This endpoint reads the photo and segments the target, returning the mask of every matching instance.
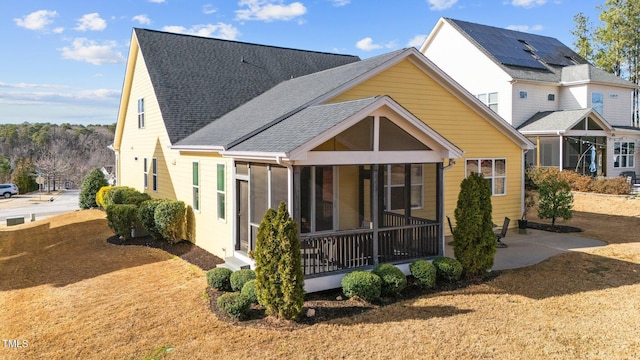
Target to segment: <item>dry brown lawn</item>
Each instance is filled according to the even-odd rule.
[[[0,339],[26,340],[29,347],[9,348],[0,343],[0,359],[133,359],[156,358],[181,359],[430,359],[639,359],[640,352],[640,199],[576,194],[574,219],[567,223],[585,229],[580,235],[608,241],[608,246],[560,255],[531,267],[508,271],[488,282],[452,291],[436,292],[371,310],[355,316],[296,328],[259,328],[237,325],[219,319],[209,309],[204,271],[159,249],[108,244],[105,240],[112,235],[100,211],[86,210],[0,231]]]

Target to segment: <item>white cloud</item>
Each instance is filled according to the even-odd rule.
[[[439,10],[444,10],[450,8],[457,3],[458,0],[427,0],[427,1],[430,5],[430,10],[438,11]]]
[[[60,50],[63,58],[68,59],[87,62],[96,65],[109,64],[124,63],[125,59],[123,55],[114,49],[116,46],[115,42],[106,42],[102,44],[98,44],[85,38],[75,38],[71,47],[64,47]]]
[[[514,6],[516,6],[528,8],[544,5],[547,1],[548,0],[512,0],[511,3]]]
[[[147,25],[151,24],[151,21],[148,16],[144,14],[139,14],[141,15],[137,15],[132,18],[132,21],[135,21],[142,25]]]
[[[506,27],[507,29],[512,30],[523,32],[538,32],[543,30],[543,26],[541,25],[527,26],[529,25],[510,25]]]
[[[382,45],[376,44],[373,43],[373,39],[369,37],[367,37],[360,40],[356,43],[356,47],[361,50],[366,51],[370,51],[382,48]]]
[[[165,0],[148,0],[149,2],[154,3],[164,3],[167,1]]]
[[[16,88],[20,89],[41,88],[46,88],[57,89],[64,88],[69,87],[65,85],[47,84],[36,84],[20,83],[16,83],[14,84],[10,83],[0,82],[0,88]]]
[[[345,6],[351,3],[351,0],[330,0],[333,4],[334,6],[339,7]]]
[[[14,22],[20,27],[23,27],[30,30],[45,30],[47,25],[52,23],[54,18],[58,16],[57,11],[42,10],[38,10],[27,15],[21,18],[13,18]]]
[[[64,28],[62,27],[57,27],[52,30],[53,33],[57,34],[61,34],[64,30]]]
[[[238,4],[242,7],[248,7],[245,9],[236,10],[236,18],[239,20],[255,20],[268,22],[275,21],[288,21],[300,16],[304,15],[307,11],[306,7],[300,2],[294,2],[286,6],[281,0],[240,0]]]
[[[235,40],[240,33],[238,29],[232,25],[223,23],[219,23],[217,24],[195,25],[188,29],[182,26],[166,26],[162,28],[163,31],[207,37],[213,37],[230,40]]]
[[[217,9],[212,6],[214,5],[209,4],[205,4],[203,7],[203,13],[209,15],[217,12]]]
[[[92,13],[84,15],[79,19],[75,30],[82,31],[100,31],[104,30],[107,26],[106,21],[100,17],[99,13]]]
[[[423,44],[426,39],[428,35],[422,34],[420,34],[415,36],[408,42],[407,46],[411,47],[415,47],[418,48]]]

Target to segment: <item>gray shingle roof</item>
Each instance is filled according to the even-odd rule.
[[[305,144],[376,101],[378,97],[372,97],[353,101],[316,105],[305,108],[280,122],[229,149],[233,151],[249,151],[279,153],[287,153]]]
[[[569,130],[581,119],[594,112],[594,110],[590,108],[584,109],[538,112],[519,127],[518,130],[523,133],[548,132],[564,131]],[[600,118],[600,120],[610,128],[610,126],[604,119]]]
[[[265,129],[317,102],[320,98],[381,65],[398,57],[405,51],[412,51],[408,49],[403,49],[349,64],[289,80],[281,83],[262,94],[254,98],[176,144],[180,146],[219,146],[229,149]]]
[[[492,60],[514,79],[556,83],[580,81],[600,82],[628,87],[633,87],[633,84],[612,74],[596,68],[575,52],[555,38],[516,31],[447,18],[442,19],[455,28],[489,58]]]
[[[135,36],[139,45],[151,79],[170,140],[174,144],[227,113],[283,81],[358,61],[359,57],[261,45],[141,29],[134,29]]]

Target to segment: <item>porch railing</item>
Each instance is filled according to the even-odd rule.
[[[374,254],[373,247],[373,229],[346,230],[322,234],[302,234],[301,239],[302,262],[305,275],[319,275],[337,271],[360,268],[374,265],[374,258],[377,257],[378,262],[399,262],[419,258],[439,255],[439,224],[433,221],[417,218],[409,218],[409,225],[403,216],[401,224],[394,214],[385,217],[384,221],[386,226],[378,231],[378,254]]]

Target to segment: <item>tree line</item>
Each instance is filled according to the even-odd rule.
[[[12,182],[19,186],[21,193],[36,191],[40,186],[35,182],[38,177],[44,179],[43,190],[55,190],[67,187],[72,188],[79,187],[83,179],[91,169],[104,167],[110,170],[114,164],[114,153],[107,147],[113,143],[115,129],[115,125],[82,125],[38,123],[24,123],[20,124],[0,124],[0,183]]]

